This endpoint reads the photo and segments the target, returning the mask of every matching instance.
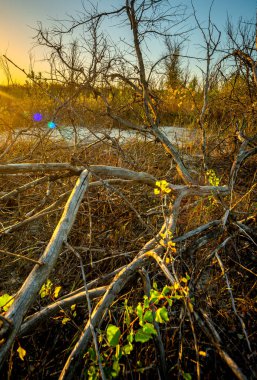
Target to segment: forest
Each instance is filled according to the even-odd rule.
[[[48,72],[36,72],[32,64],[28,71],[6,54],[0,57],[0,64],[7,83],[0,88],[0,379],[89,379],[141,379],[257,379],[257,373],[257,206],[257,53],[256,20],[239,19],[235,24],[229,19],[221,32],[216,25],[211,6],[205,26],[200,22],[195,7],[191,2],[191,27],[184,7],[168,0],[123,0],[103,9],[88,1],[84,2],[83,11],[70,16],[66,21],[56,21],[49,29],[39,22],[35,33],[35,43],[47,52]],[[200,53],[188,54],[185,45],[193,27],[200,35]],[[106,25],[122,25],[130,37],[117,36],[119,44],[106,33]],[[12,80],[12,66],[24,73],[26,80],[22,85]],[[159,57],[154,50],[154,41],[164,46]]]

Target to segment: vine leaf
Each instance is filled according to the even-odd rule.
[[[152,340],[152,335],[146,332],[145,333],[143,329],[140,329],[136,332],[135,337],[135,341],[138,342],[143,343],[148,342],[151,338]]]
[[[13,296],[10,295],[6,293],[7,294],[3,294],[0,298],[0,309],[1,307],[4,311],[8,311],[8,310],[14,301],[14,300]]]
[[[163,323],[165,323],[169,321],[168,312],[166,308],[167,307],[161,307],[163,308],[158,308],[156,312],[156,316],[155,318],[156,322]]]
[[[110,346],[112,347],[116,347],[118,345],[120,336],[121,335],[121,331],[120,331],[119,327],[118,327],[114,325],[110,324],[107,329],[107,340]]]

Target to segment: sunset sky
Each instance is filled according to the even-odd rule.
[[[39,20],[46,26],[53,24],[53,19],[64,19],[68,13],[76,16],[76,12],[82,10],[81,0],[0,0],[0,55],[5,54],[20,66],[27,70],[29,67],[29,53],[34,45],[33,38],[35,34],[34,28]],[[255,20],[256,6],[256,0],[215,0],[213,5],[212,18],[219,28],[223,30],[226,20],[227,15],[231,16],[233,21],[237,21],[240,16],[247,19]],[[195,7],[199,18],[201,22],[206,21],[211,0],[194,0]],[[39,48],[35,48],[31,51],[35,62],[34,67],[36,71],[43,71],[47,67],[41,62],[45,52]],[[16,70],[13,70],[13,78],[16,82],[25,81],[25,75]],[[99,0],[98,2],[102,9],[106,3],[108,6],[120,3],[120,0]],[[0,84],[4,83],[5,78],[4,73],[0,70]],[[184,0],[184,3],[190,7],[190,0]],[[193,41],[197,45],[197,33]],[[115,29],[107,32],[113,34]],[[173,4],[180,4],[179,0]]]

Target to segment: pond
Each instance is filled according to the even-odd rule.
[[[123,130],[116,128],[109,129],[105,128],[93,127],[88,128],[77,126],[79,127],[65,126],[56,126],[58,128],[50,129],[47,126],[43,127],[24,130],[18,129],[12,132],[12,138],[19,136],[17,141],[26,140],[26,141],[38,139],[44,140],[46,137],[57,141],[61,140],[72,144],[77,143],[88,144],[108,138],[115,138],[121,144],[133,139],[136,139],[140,141],[154,141],[154,137],[149,134],[142,134],[136,131],[130,130]],[[197,131],[185,128],[186,127],[170,126],[163,126],[159,128],[169,139],[172,143],[178,146],[194,141],[197,134]],[[0,132],[0,144],[8,140],[8,133]]]
[[[60,127],[53,130],[51,136],[55,139],[62,139],[74,142],[75,137],[77,141],[85,142],[86,139],[89,142],[93,142],[99,139],[103,139],[107,135],[113,138],[117,138],[121,144],[129,140],[136,138],[139,140],[148,141],[153,140],[153,136],[149,134],[142,134],[136,131],[128,130],[122,130],[117,128],[107,129],[103,129],[95,131],[80,127],[73,128],[73,127],[66,126],[64,127]],[[168,137],[171,142],[180,145],[184,142],[189,142],[193,140],[196,135],[196,131],[187,129],[183,127],[169,126],[160,127],[161,131]]]

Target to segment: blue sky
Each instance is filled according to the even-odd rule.
[[[77,12],[82,10],[81,0],[0,0],[0,54],[7,53],[8,56],[23,68],[27,69],[29,66],[29,52],[33,45],[33,37],[35,33],[32,28],[40,21],[46,26],[53,23],[52,19],[65,19],[67,14],[76,15]],[[213,5],[212,14],[212,19],[221,30],[224,28],[225,22],[228,14],[235,23],[239,17],[255,19],[256,7],[256,0],[215,0]],[[209,8],[211,1],[207,0],[193,0],[199,19],[203,24],[207,20]],[[35,61],[35,69],[39,71],[45,68],[41,61],[44,55],[43,50],[38,48],[32,51]],[[191,40],[191,51],[197,52],[197,46],[200,42],[198,33],[192,33]],[[109,7],[113,4],[118,5],[123,0],[99,0],[99,6],[102,8]],[[108,33],[112,36],[117,35],[120,27],[116,26],[112,28],[108,27]],[[21,74],[14,70],[13,74],[15,79],[22,80]],[[0,84],[4,79],[4,74],[0,70]],[[190,8],[191,4],[190,0],[182,1]],[[158,54],[158,42],[154,45],[156,54]],[[176,5],[182,2],[173,0]]]

